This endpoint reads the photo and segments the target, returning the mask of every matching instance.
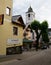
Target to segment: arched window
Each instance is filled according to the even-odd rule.
[[[30,17],[30,14],[28,14],[28,17]]]

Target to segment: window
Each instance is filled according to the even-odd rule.
[[[30,21],[30,14],[28,14],[28,18]]]
[[[13,27],[13,35],[18,35],[18,28],[17,27]]]
[[[6,14],[10,16],[10,10],[11,10],[8,6],[6,9]]]
[[[28,14],[28,17],[30,17],[30,14]]]
[[[2,25],[4,21],[4,14],[0,15],[0,25]]]

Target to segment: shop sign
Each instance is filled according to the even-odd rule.
[[[7,42],[9,44],[20,44],[22,41],[19,39],[8,39]]]

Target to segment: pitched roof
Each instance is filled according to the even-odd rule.
[[[25,26],[24,22],[21,15],[14,15],[16,16],[12,16],[12,23],[14,23],[18,25]]]
[[[16,16],[12,16],[12,21],[16,22],[21,16],[22,15],[14,15]]]

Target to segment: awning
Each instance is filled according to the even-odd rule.
[[[23,43],[33,43],[33,41],[31,40],[29,40],[25,38],[23,39]]]

